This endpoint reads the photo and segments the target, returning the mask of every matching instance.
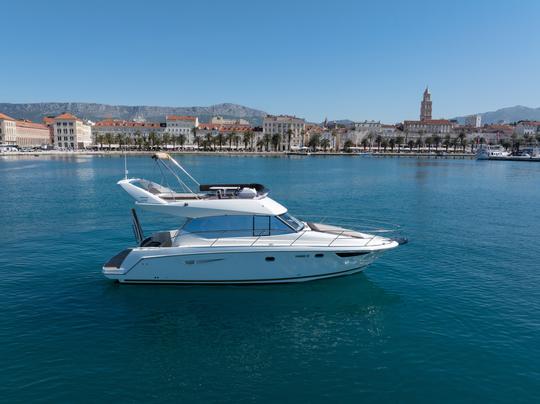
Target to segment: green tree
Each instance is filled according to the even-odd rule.
[[[395,151],[394,150],[394,148],[396,144],[396,139],[393,137],[389,139],[388,143],[391,149],[391,152]]]
[[[396,142],[398,149],[398,153],[400,153],[401,145],[403,144],[404,138],[403,136],[399,135],[396,138]]]
[[[311,136],[308,142],[308,147],[309,147],[314,151],[316,151],[318,147],[319,147],[321,142],[321,135],[316,133],[312,135]]]
[[[289,128],[286,133],[287,137],[287,150],[290,151],[291,149],[291,140],[293,133],[292,129]]]
[[[415,144],[415,143],[412,139],[408,141],[407,144],[409,147],[410,152],[412,152],[412,150]]]
[[[343,149],[346,153],[349,153],[351,151],[351,147],[355,144],[349,139],[345,141]],[[367,143],[367,138],[366,140],[366,145]]]
[[[268,133],[266,133],[265,135],[264,133],[263,139],[262,139],[265,146],[266,151],[268,152],[269,150],[269,146],[272,140],[272,136]]]
[[[321,140],[320,144],[324,151],[325,152],[326,152],[328,147],[329,147],[331,143],[329,139],[327,138],[325,138]]]
[[[450,134],[446,134],[443,141],[443,146],[445,146],[445,151],[448,152],[448,149],[451,144],[451,138]]]
[[[109,152],[111,149],[111,144],[113,143],[114,139],[114,137],[112,133],[106,133],[105,136],[105,141],[108,145]]]
[[[278,151],[278,148],[281,141],[281,135],[278,133],[274,133],[276,134],[272,135],[271,141],[274,148],[274,151]]]
[[[243,138],[244,148],[246,150],[248,149],[248,145],[252,142],[253,132],[251,131],[247,131],[243,134]]]
[[[375,139],[375,141],[377,145],[377,152],[380,152],[380,149],[382,141],[383,140],[381,135],[377,135]]]
[[[433,136],[433,143],[435,147],[435,150],[438,151],[438,148],[441,143],[441,137],[437,134]]]

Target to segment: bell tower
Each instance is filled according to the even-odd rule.
[[[423,94],[423,99],[421,103],[420,118],[421,121],[431,120],[432,118],[432,106],[431,95],[428,88],[427,86]]]

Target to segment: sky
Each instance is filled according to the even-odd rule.
[[[292,114],[316,122],[327,119],[378,120],[389,123],[418,118],[422,90],[428,85],[432,94],[434,118],[447,118],[516,105],[540,107],[540,0],[484,1],[480,0],[424,1],[292,1],[234,1],[140,1],[136,0],[48,1],[2,0],[2,56],[0,60],[0,102],[93,102],[124,105],[203,106],[226,102],[238,103],[274,114]]]

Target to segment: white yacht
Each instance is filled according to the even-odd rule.
[[[124,250],[109,260],[103,267],[103,274],[108,278],[124,283],[234,284],[301,282],[356,273],[362,270],[384,252],[407,241],[347,229],[336,226],[299,220],[289,214],[286,208],[268,196],[268,190],[261,184],[221,184],[201,185],[175,160],[166,153],[158,153],[153,156],[160,168],[172,174],[182,188],[180,193],[169,187],[147,180],[127,177],[117,183],[135,199],[135,205],[141,209],[183,218],[183,225],[172,230],[155,233],[145,239],[136,212],[133,208],[134,230],[138,245]],[[187,184],[188,179],[199,187],[195,193]]]
[[[483,145],[478,148],[476,155],[476,160],[485,160],[503,158],[510,156],[510,153],[504,149],[504,147],[500,145]]]

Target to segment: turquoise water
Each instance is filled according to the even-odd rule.
[[[200,181],[259,181],[271,187],[273,197],[290,208],[292,213],[366,217],[401,224],[411,242],[383,256],[360,275],[297,285],[265,286],[133,286],[110,283],[100,273],[103,262],[132,242],[129,212],[131,201],[114,183],[122,176],[122,158],[108,157],[0,159],[1,210],[0,255],[0,401],[94,402],[98,400],[141,401],[214,401],[229,402],[262,401],[351,402],[366,401],[435,402],[478,401],[503,402],[536,402],[540,401],[540,163],[333,157],[285,158],[190,156],[180,158]],[[130,158],[130,175],[156,174],[149,158]],[[171,222],[155,217],[143,213],[141,220],[147,232]]]

